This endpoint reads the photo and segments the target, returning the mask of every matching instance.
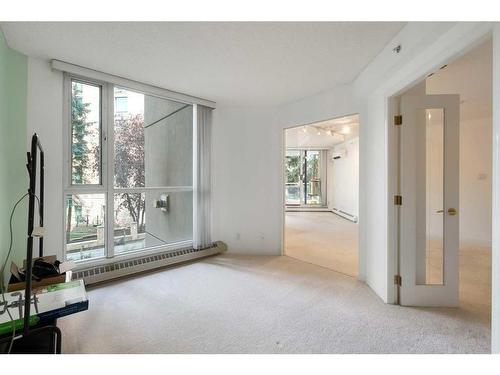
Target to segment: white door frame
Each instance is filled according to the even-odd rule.
[[[399,101],[400,95],[418,83],[424,80],[430,74],[436,71],[445,64],[456,59],[484,41],[492,35],[493,25],[484,23],[483,27],[479,26],[475,32],[454,41],[443,42],[443,49],[435,52],[434,58],[428,56],[425,62],[415,67],[415,71],[405,74],[401,73],[401,78],[385,91],[386,134],[387,176],[387,213],[388,233],[387,250],[388,254],[387,261],[387,303],[397,304],[399,289],[394,281],[394,276],[399,274],[399,258],[398,245],[399,241],[398,218],[398,211],[394,203],[394,197],[399,191],[398,171],[399,167],[398,150],[399,144],[397,128],[393,125],[394,117],[400,114]],[[495,158],[500,159],[497,148],[493,147],[493,193],[493,202],[500,200],[500,175],[495,168]],[[493,138],[497,140],[500,136],[500,119],[496,120],[494,113]],[[493,226],[500,220],[500,206],[497,202],[497,209],[493,208]],[[500,252],[500,244],[493,241],[492,252],[492,258],[495,258],[495,254]],[[497,221],[494,220],[497,215]]]
[[[399,232],[401,237],[399,249],[402,282],[400,288],[400,304],[408,306],[424,306],[455,307],[459,305],[459,225],[460,215],[449,215],[445,212],[452,207],[459,211],[459,156],[460,94],[448,94],[432,95],[421,93],[402,97],[401,103],[402,125],[398,127],[401,137],[401,146],[399,155],[400,165],[400,193],[403,198],[403,203],[398,209],[400,216]],[[419,233],[418,226],[427,221],[427,212],[428,208],[425,204],[427,188],[423,190],[418,188],[419,183],[423,183],[428,172],[426,164],[420,162],[426,158],[426,130],[417,131],[418,125],[425,125],[428,117],[424,111],[417,120],[416,110],[423,109],[441,109],[443,114],[441,121],[443,134],[442,145],[442,177],[443,185],[440,186],[442,202],[435,209],[443,208],[444,213],[439,215],[442,225],[441,231],[443,242],[442,284],[429,285],[426,275],[427,271],[425,250],[428,233]]]

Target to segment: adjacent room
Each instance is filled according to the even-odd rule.
[[[358,277],[358,252],[359,152],[359,115],[352,115],[296,127],[285,130],[285,207],[284,254],[290,257],[325,267],[353,277]]]
[[[269,354],[370,353],[500,353],[500,273],[495,267],[500,260],[500,116],[493,102],[500,85],[500,24],[478,22],[1,22],[0,27],[0,353],[88,354],[211,353]]]

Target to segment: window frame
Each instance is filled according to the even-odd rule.
[[[165,193],[174,192],[184,192],[189,191],[194,193],[194,174],[191,186],[175,186],[116,188],[114,182],[114,87],[181,103],[188,104],[192,107],[193,115],[193,131],[195,127],[194,119],[195,119],[196,104],[180,101],[136,88],[132,84],[126,86],[65,72],[63,81],[64,89],[63,98],[64,102],[63,109],[63,137],[64,141],[63,150],[63,197],[62,234],[63,256],[66,261],[66,196],[73,194],[104,194],[106,204],[105,233],[105,256],[74,261],[79,268],[109,263],[117,259],[121,260],[136,257],[140,254],[146,255],[193,246],[193,233],[189,240],[159,245],[115,254],[114,247],[114,195],[122,193],[144,193],[154,191],[160,191]],[[72,184],[71,178],[72,164],[71,143],[72,145],[71,110],[72,86],[73,80],[85,84],[96,85],[100,86],[101,152],[101,184]],[[196,137],[193,132],[193,141]],[[141,89],[145,86],[141,84]]]
[[[106,132],[106,127],[108,111],[107,112],[108,104],[105,93],[108,83],[100,81],[67,74],[64,78],[64,120],[63,124],[64,130],[63,136],[64,141],[65,157],[64,156],[65,167],[63,172],[64,184],[64,189],[91,190],[98,189],[106,186],[104,177],[107,173],[106,155],[107,151]],[[72,167],[72,157],[71,153],[72,137],[72,130],[71,126],[72,118],[71,110],[72,86],[73,80],[81,83],[99,87],[100,89],[100,134],[101,157],[100,164],[100,184],[73,184],[71,179]]]

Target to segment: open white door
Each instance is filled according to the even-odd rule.
[[[402,204],[400,208],[400,273],[401,277],[400,304],[408,306],[458,306],[459,302],[459,165],[459,95],[419,95],[417,96],[402,96],[401,101],[402,121],[400,143],[400,191],[402,198]]]

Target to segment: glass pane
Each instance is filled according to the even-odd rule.
[[[296,150],[286,150],[285,167],[286,178],[285,187],[285,201],[287,205],[298,205],[301,203],[300,190],[300,176],[301,162],[300,151]]]
[[[77,194],[66,196],[66,206],[65,210],[66,216],[66,258],[69,260],[76,260],[91,259],[105,256],[105,214],[106,210],[104,194]]]
[[[425,126],[420,126],[417,135],[417,240],[417,284],[443,284],[444,276],[444,174],[444,109],[422,109],[419,114],[421,122]],[[421,118],[425,117],[425,121]]]
[[[306,179],[307,199],[306,203],[308,204],[317,205],[321,204],[321,193],[320,164],[320,151],[306,151]]]
[[[135,92],[120,88],[115,88],[114,134],[115,142],[114,146],[115,156],[114,183],[116,188],[147,187],[176,186],[192,186],[192,138],[193,122],[192,106]]]
[[[139,250],[151,247],[192,239],[192,192],[171,192],[167,193],[155,192],[147,192],[143,193],[128,193],[114,194],[114,247],[115,254]]]
[[[101,90],[99,86],[84,83],[76,81],[72,81],[71,114],[71,127],[72,131],[71,154],[71,181],[73,185],[92,184],[101,184]]]

